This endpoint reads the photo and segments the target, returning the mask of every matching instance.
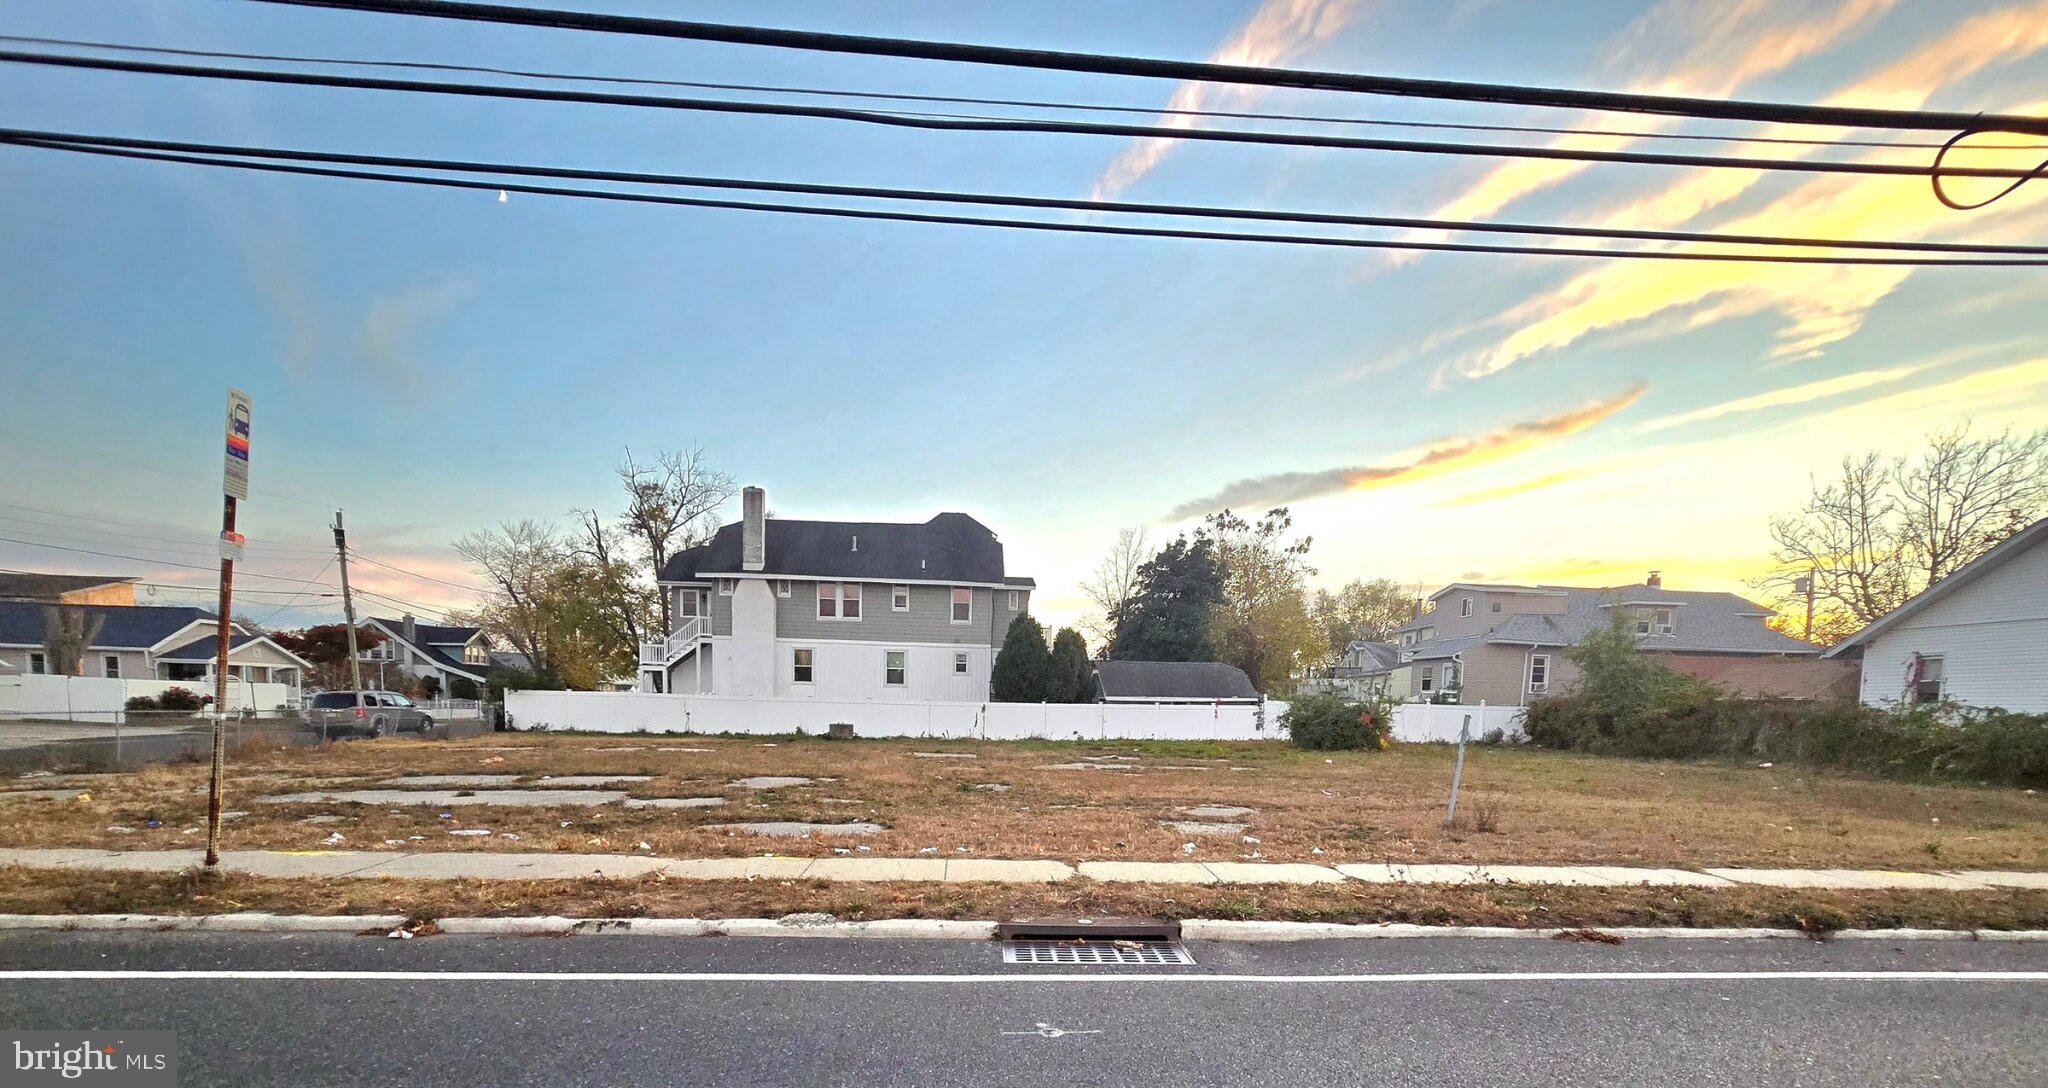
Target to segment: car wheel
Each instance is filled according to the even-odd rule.
[[[386,718],[379,716],[372,720],[367,734],[373,738],[381,738],[388,734],[388,724]]]
[[[434,725],[433,719],[429,716],[422,716],[418,726],[418,731],[424,735],[430,733]]]

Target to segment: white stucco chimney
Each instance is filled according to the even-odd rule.
[[[750,486],[743,489],[743,569],[747,571],[762,571],[765,565],[765,492],[761,487]]]

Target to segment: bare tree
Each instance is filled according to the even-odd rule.
[[[1120,529],[1115,543],[1081,587],[1095,608],[1081,625],[1099,646],[1106,648],[1113,640],[1117,630],[1139,588],[1139,570],[1150,556],[1146,530],[1142,527]]]
[[[1930,436],[1930,446],[1916,462],[1898,461],[1893,470],[1901,520],[1901,539],[1906,561],[1914,568],[1914,582],[1923,587],[1943,578],[2028,524],[2048,502],[2048,429],[2016,436],[2009,431],[1981,440],[1971,438],[1966,426]]]
[[[623,529],[643,551],[652,577],[658,579],[670,556],[706,540],[716,529],[715,512],[735,495],[738,487],[732,475],[709,468],[701,447],[685,451],[658,451],[648,462],[637,461],[629,447],[616,473],[627,494],[627,506],[620,520]],[[660,594],[659,619],[664,634],[672,626],[667,594]]]
[[[44,638],[43,647],[51,674],[68,676],[83,675],[86,654],[103,626],[104,617],[97,612],[73,606],[55,605],[44,607]]]
[[[636,646],[644,640],[649,628],[657,621],[659,591],[651,579],[625,557],[618,531],[593,509],[572,510],[577,520],[580,537],[570,548],[572,554],[584,561],[595,597],[589,602],[598,618],[623,642]]]
[[[474,564],[493,589],[479,613],[484,626],[529,658],[536,670],[546,670],[553,666],[549,608],[568,550],[556,529],[529,518],[468,534],[455,542],[454,549]]]

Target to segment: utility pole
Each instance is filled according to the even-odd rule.
[[[1813,639],[1813,629],[1816,589],[1815,573],[1811,572],[1795,581],[1795,589],[1805,595],[1805,640],[1810,643]]]
[[[223,485],[224,498],[218,604],[214,712],[208,792],[207,830],[204,863],[209,871],[218,866],[221,826],[225,747],[225,728],[231,636],[232,577],[235,560],[243,554],[243,537],[235,531],[239,501],[247,498],[247,489],[252,413],[252,401],[245,392],[231,388],[228,397]]]
[[[355,718],[361,721],[365,716],[356,620],[349,587],[346,538],[342,511],[337,510],[332,528],[338,557],[341,592],[345,618],[347,642],[352,681],[356,701]]]

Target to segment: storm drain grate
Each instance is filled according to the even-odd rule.
[[[1188,951],[1177,941],[1151,940],[1014,939],[1004,943],[1004,963],[1017,964],[1064,965],[1185,965],[1195,963]]]

